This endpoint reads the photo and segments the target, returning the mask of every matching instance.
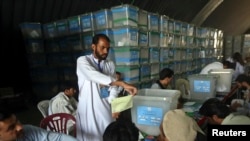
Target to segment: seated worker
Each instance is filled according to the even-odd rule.
[[[235,80],[239,88],[247,89],[246,90],[246,95],[245,93],[244,98],[249,99],[250,97],[250,77],[245,74],[241,74],[235,79],[237,80]]]
[[[181,78],[180,78],[176,80],[175,85],[175,87],[178,91],[179,89],[181,93],[181,97],[185,99],[189,99],[190,97],[190,85],[188,80]]]
[[[231,110],[227,105],[216,98],[210,98],[203,103],[199,110],[199,114],[206,117],[207,120],[209,124],[228,125],[250,125],[250,119],[249,117],[244,115],[234,114]]]
[[[151,88],[154,89],[171,89],[171,88],[170,84],[174,74],[173,70],[172,70],[168,68],[165,68],[161,70],[159,74],[159,80],[158,80],[154,83],[152,84]]]
[[[18,120],[15,114],[5,109],[0,109],[0,141],[77,141],[77,139],[69,135],[64,134],[51,131],[48,131],[39,127],[38,127],[31,125],[22,125]]]
[[[157,141],[207,141],[206,136],[205,134],[193,118],[189,117],[182,109],[174,109],[176,110],[171,110],[167,112],[164,116],[163,120],[160,127],[160,134],[157,139]]]
[[[119,93],[118,96],[124,96],[126,92],[124,89],[124,88],[119,86],[118,89]],[[116,72],[116,79],[118,80],[122,80],[122,76],[121,72],[117,71]]]
[[[249,101],[250,97],[250,77],[245,74],[240,74],[236,79],[235,81],[240,89],[244,89],[245,90],[243,94],[243,99],[239,99],[244,102],[240,103],[236,101],[239,101],[235,99],[235,102],[233,98],[231,105],[232,109],[236,111],[237,112],[248,115],[250,114],[250,105]]]
[[[124,120],[118,120],[110,123],[106,128],[103,135],[103,141],[138,141],[139,139],[139,130],[135,125],[133,122]]]
[[[234,64],[234,71],[235,69],[233,76],[233,82],[238,76],[238,75],[246,73],[244,71],[244,69],[245,63],[242,57],[241,53],[237,52],[235,52],[231,58],[230,56],[227,60]]]
[[[228,60],[224,60],[223,63],[223,68],[226,69],[233,69],[234,70],[235,69],[235,65],[229,61]]]
[[[159,80],[158,80],[152,84],[151,89],[172,89],[171,84],[170,84],[173,78],[174,74],[173,70],[172,70],[169,68],[165,68],[161,70],[159,74]],[[183,97],[181,95],[178,100],[179,103],[178,104],[177,108],[182,108],[184,101]]]
[[[209,71],[213,69],[225,69],[230,68],[234,69],[233,66],[233,64],[229,61],[225,60],[221,63],[222,62],[215,62],[208,64],[201,70],[200,74],[208,74]]]
[[[71,114],[75,116],[76,114],[77,105],[78,103],[74,97],[74,96],[76,93],[76,89],[74,85],[72,83],[68,82],[64,82],[63,87],[62,85],[63,90],[62,88],[63,91],[60,92],[50,100],[49,105],[48,113],[49,115],[57,113],[66,113]]]

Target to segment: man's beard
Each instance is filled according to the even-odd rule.
[[[24,131],[22,130],[17,133],[17,138],[20,138],[24,136]]]
[[[107,56],[106,54],[105,57],[100,54],[96,51],[94,52],[96,57],[97,57],[98,60],[106,60]]]

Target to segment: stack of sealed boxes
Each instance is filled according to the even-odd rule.
[[[140,49],[140,60],[139,58],[140,66],[140,88],[147,88],[151,87],[152,82],[151,77],[151,66],[149,56],[150,56],[148,44],[149,44],[148,29],[148,12],[142,9],[139,9],[139,15],[138,13],[139,18],[138,22],[139,34],[138,45]]]
[[[44,42],[44,35],[42,29],[42,24],[40,23],[21,23],[20,26],[25,44],[26,48],[26,54],[27,60],[29,64],[29,69],[32,87],[32,89],[35,94],[37,98],[42,99],[46,98],[53,93],[56,93],[58,90],[57,84],[58,82],[58,72],[57,68],[52,67],[48,66],[47,54],[46,51],[50,48],[46,48],[46,42]]]
[[[113,27],[112,29],[113,33],[114,45],[111,50],[111,54],[113,54],[114,59],[116,66],[116,71],[122,72],[122,76],[123,80],[129,83],[133,83],[137,85],[139,83],[140,69],[140,64],[139,60],[140,56],[140,49],[138,46],[139,31],[138,28],[138,12],[139,8],[131,5],[125,4],[126,5],[121,5],[112,7],[110,8],[112,15],[112,21]]]
[[[160,34],[159,38],[160,56],[159,60],[160,64],[160,68],[158,69],[163,70],[161,69],[165,68],[170,66],[168,65],[170,61],[169,58],[169,47],[168,49],[170,41],[168,30],[168,25],[169,17],[165,15],[160,15],[159,20],[159,30]]]
[[[156,13],[148,12],[148,39],[149,57],[149,62],[151,66],[151,70],[150,77],[152,80],[158,79],[159,77],[159,73],[160,67],[159,63],[160,55],[159,41],[160,37],[159,28],[159,14]]]
[[[26,54],[30,67],[37,67],[46,65],[46,58],[44,48],[44,42],[41,29],[41,24],[39,23],[21,23],[20,26],[22,32],[25,45],[26,49]]]

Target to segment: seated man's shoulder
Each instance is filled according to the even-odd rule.
[[[159,88],[159,84],[155,82],[151,85],[151,88]]]
[[[51,100],[53,100],[60,99],[65,97],[65,94],[63,92],[59,92],[58,94],[54,96]]]
[[[27,134],[29,132],[34,132],[42,130],[45,130],[41,128],[30,124],[25,124],[24,123],[23,128]]]

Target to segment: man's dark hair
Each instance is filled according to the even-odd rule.
[[[161,70],[159,74],[160,81],[161,80],[162,80],[166,78],[166,77],[171,78],[174,74],[173,70],[172,70],[169,68],[165,68]]]
[[[238,75],[235,81],[240,83],[244,82],[248,82],[246,83],[250,84],[250,77],[245,74],[242,74]]]
[[[106,129],[103,135],[103,141],[138,141],[139,137],[139,130],[135,125],[133,122],[125,120],[118,120],[109,124]]]
[[[230,62],[231,61],[225,60],[222,61],[222,62],[224,66],[228,66],[226,67],[230,69],[235,69],[235,64]]]
[[[224,103],[223,102],[216,98],[211,98],[207,100],[202,104],[202,105],[199,110],[199,114],[200,114],[207,117],[213,117],[211,116],[216,115],[220,118],[224,118],[230,114],[231,112],[230,108]]]
[[[117,71],[116,70],[116,74],[121,76],[122,75],[121,72]]]
[[[244,61],[241,54],[239,52],[235,52],[232,57],[234,61],[238,62],[242,65],[244,65]]]
[[[77,89],[77,83],[76,83],[69,81],[63,81],[60,86],[60,89],[63,91],[67,89],[73,88]]]
[[[2,108],[0,108],[0,121],[4,121],[6,119],[10,118],[13,113],[12,112]]]
[[[92,44],[96,44],[94,45],[98,44],[98,43],[100,39],[100,38],[104,38],[106,40],[110,43],[110,40],[108,36],[104,34],[98,34],[94,35],[94,36],[92,40]]]

